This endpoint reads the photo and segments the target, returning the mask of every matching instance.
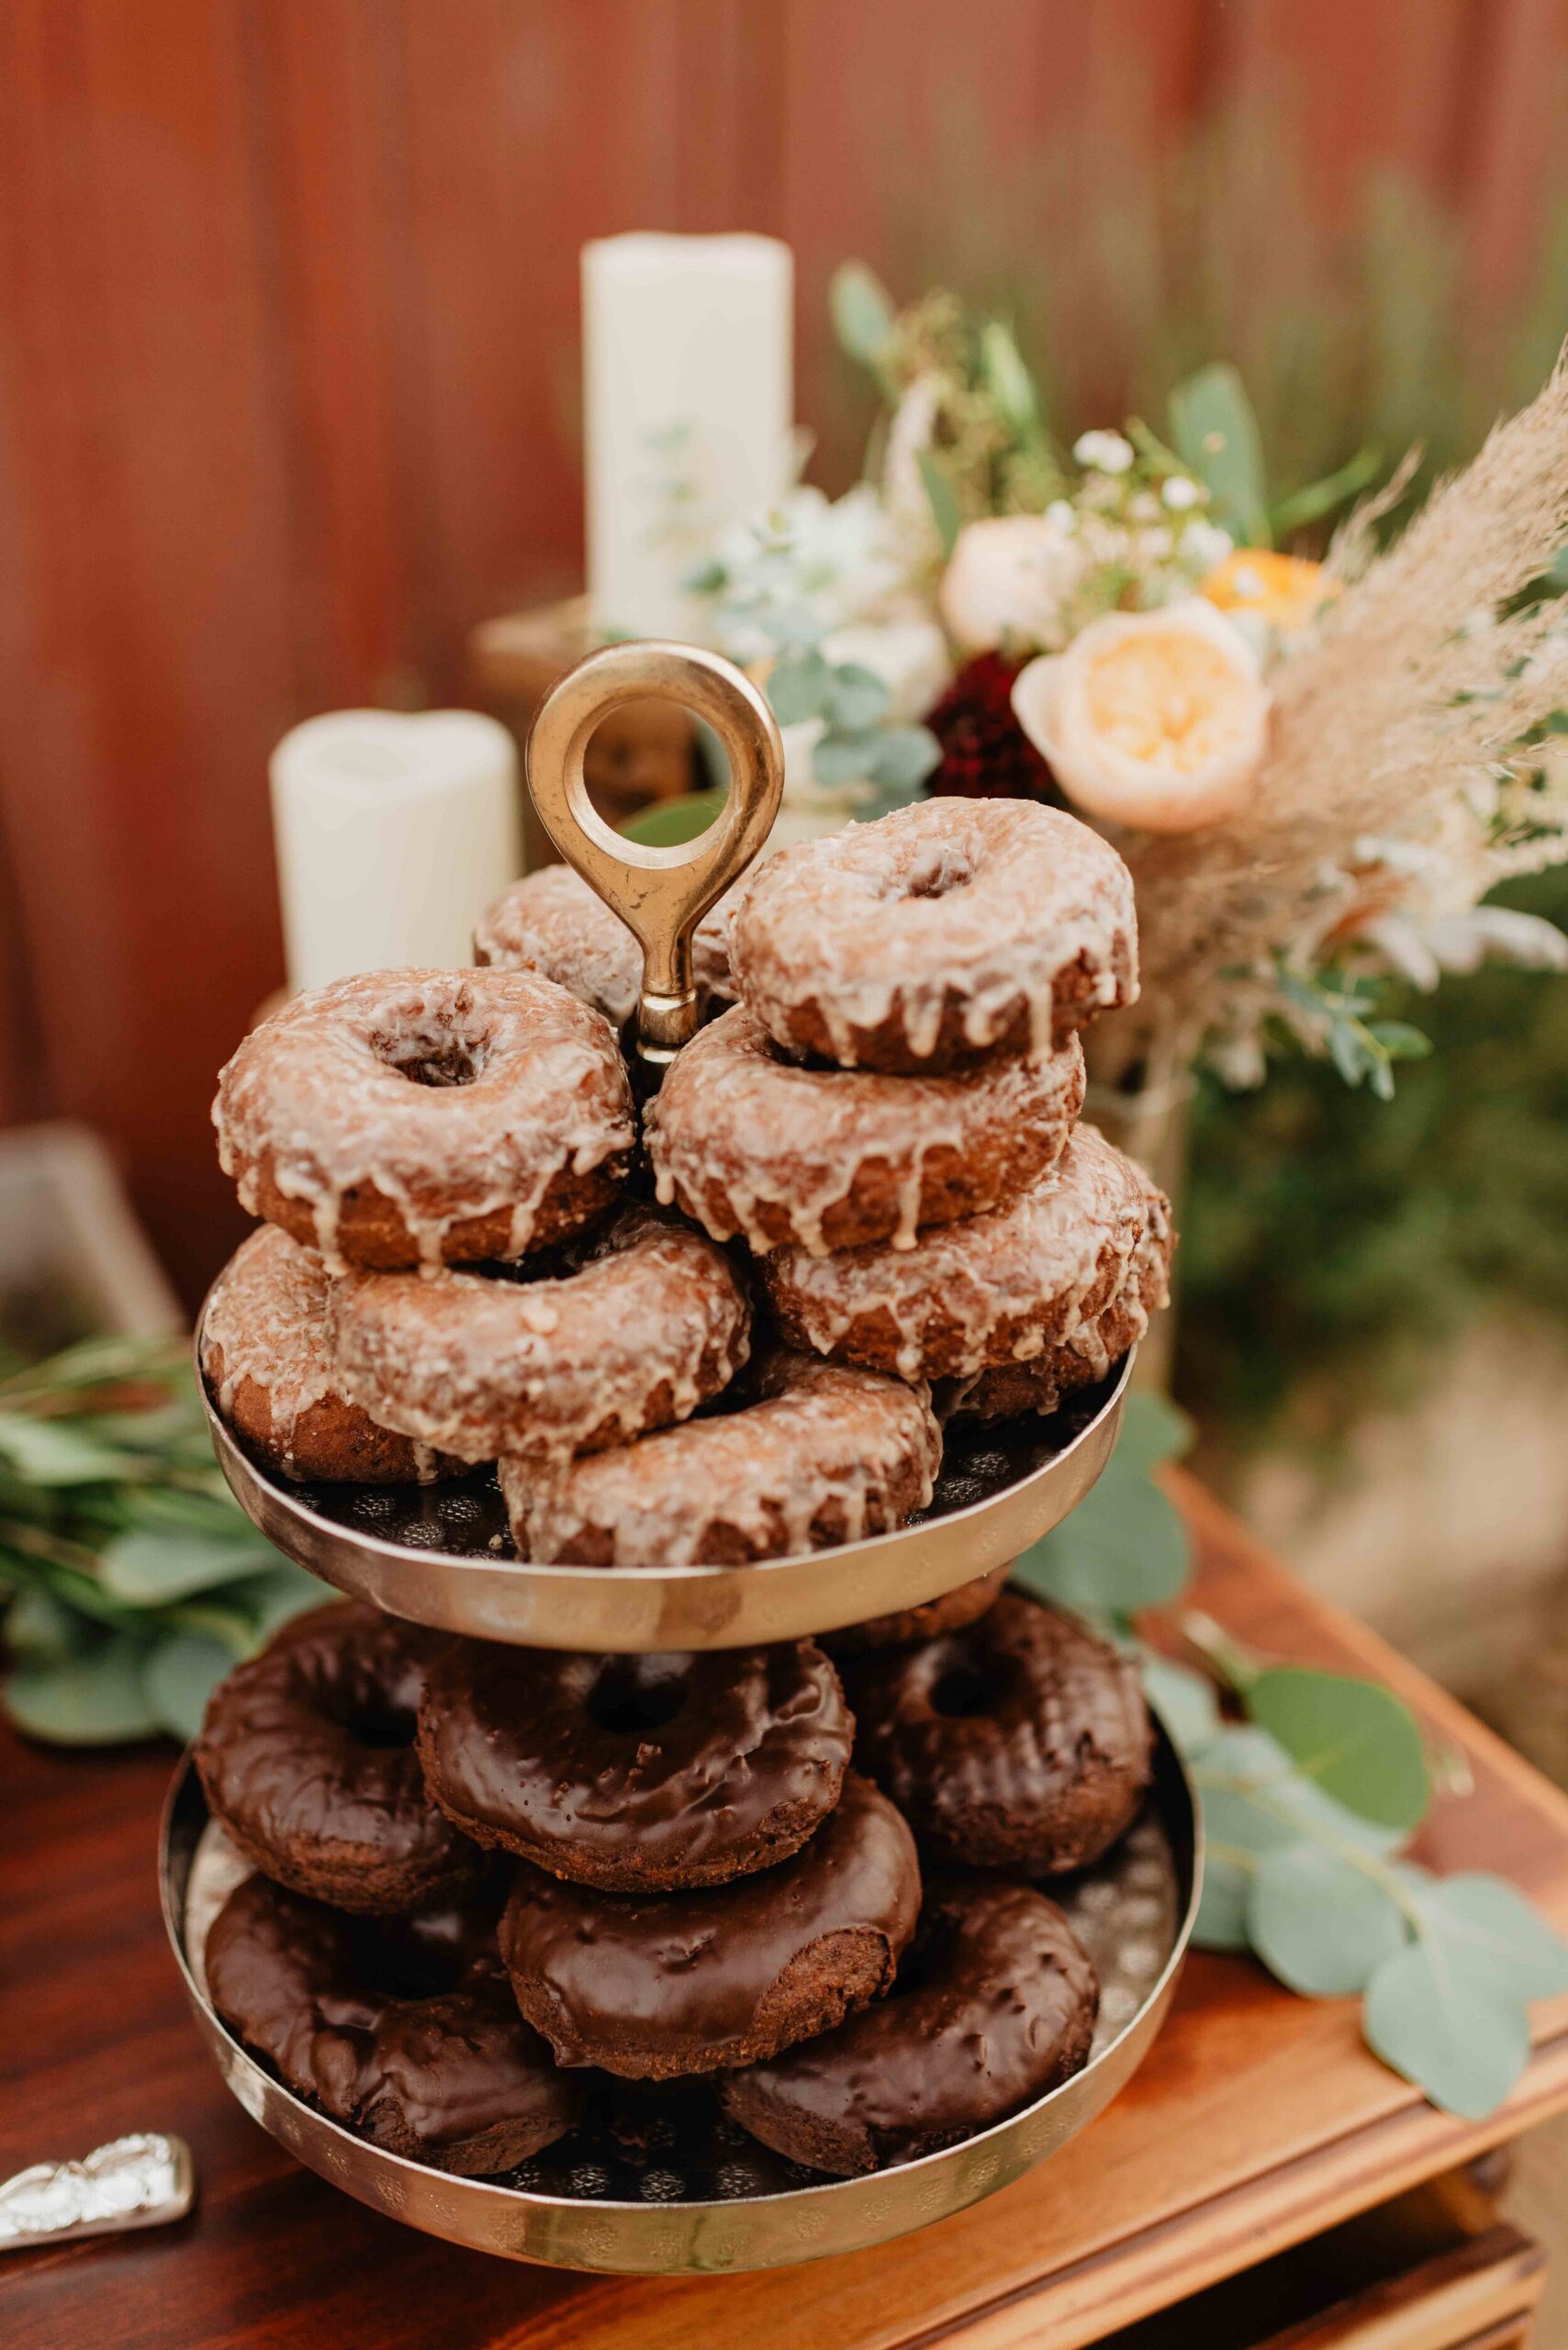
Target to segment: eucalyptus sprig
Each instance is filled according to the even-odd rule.
[[[1141,1652],[1148,1695],[1185,1758],[1203,1808],[1206,1865],[1194,1940],[1207,1949],[1252,1953],[1289,1988],[1305,1997],[1362,1997],[1362,2032],[1372,2051],[1440,2107],[1481,2119],[1505,2099],[1529,2058],[1529,1999],[1568,1990],[1568,1945],[1506,1880],[1478,1871],[1439,1878],[1404,1855],[1431,1801],[1433,1769],[1417,1719],[1394,1694],[1372,1681],[1258,1658],[1198,1611],[1178,1612],[1177,1626],[1214,1671],[1211,1679],[1147,1648]],[[1188,1577],[1189,1542],[1182,1522],[1151,1472],[1186,1447],[1187,1424],[1163,1399],[1137,1392],[1127,1398],[1122,1437],[1102,1479],[1077,1512],[1018,1561],[1014,1575],[1047,1597],[1100,1617],[1116,1639],[1132,1640],[1134,1611],[1177,1602]],[[1221,1713],[1221,1690],[1240,1719]]]
[[[1331,965],[1310,974],[1295,969],[1282,956],[1276,965],[1277,986],[1291,1028],[1309,1048],[1326,1055],[1348,1087],[1358,1088],[1364,1082],[1379,1100],[1391,1101],[1394,1092],[1394,1063],[1426,1058],[1431,1051],[1430,1038],[1409,1023],[1375,1016],[1381,990],[1375,979],[1346,976]]]
[[[214,1460],[185,1339],[94,1338],[0,1381],[0,1583],[5,1642],[13,1662],[3,1701],[15,1724],[31,1736],[64,1743],[106,1743],[165,1731],[193,1735],[211,1685],[288,1616],[320,1597],[318,1585],[257,1533],[233,1502]]]

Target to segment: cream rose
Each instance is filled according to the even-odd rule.
[[[938,591],[940,617],[958,648],[968,655],[991,650],[1013,639],[1026,647],[1060,642],[1062,606],[1081,576],[1085,559],[1078,544],[1070,508],[1046,514],[990,517],[967,524],[959,532]]]
[[[1062,654],[1036,660],[1021,672],[1014,686],[1013,705],[1025,734],[1048,762],[1062,790],[1077,806],[1101,819],[1162,834],[1196,830],[1235,815],[1249,798],[1266,747],[1271,699],[1259,675],[1257,657],[1239,632],[1204,600],[1193,599],[1148,613],[1110,613],[1086,626]]]

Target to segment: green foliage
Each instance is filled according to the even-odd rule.
[[[1432,1048],[1428,1036],[1408,1022],[1370,1017],[1383,997],[1383,982],[1344,976],[1329,966],[1309,975],[1295,971],[1282,960],[1276,968],[1279,990],[1310,1044],[1325,1052],[1345,1085],[1354,1090],[1365,1082],[1379,1101],[1391,1101],[1394,1091],[1394,1063],[1428,1058]]]
[[[1023,1554],[1014,1566],[1014,1578],[1040,1595],[1082,1612],[1125,1616],[1169,1602],[1181,1592],[1190,1572],[1191,1546],[1183,1519],[1151,1477],[1156,1465],[1186,1450],[1192,1440],[1191,1423],[1162,1397],[1140,1389],[1127,1395],[1118,1443],[1099,1482],[1067,1519]]]
[[[1263,453],[1256,417],[1238,370],[1227,363],[1214,363],[1172,387],[1169,404],[1171,445],[1184,465],[1209,487],[1215,518],[1240,544],[1262,547],[1271,543]]]
[[[1245,1700],[1249,1718],[1271,1734],[1301,1773],[1329,1796],[1378,1825],[1406,1831],[1417,1826],[1428,1808],[1429,1787],[1419,1732],[1407,1708],[1379,1684],[1346,1676],[1282,1666],[1265,1669],[1246,1683]]]
[[[1348,1399],[1394,1404],[1417,1392],[1467,1322],[1500,1302],[1568,1318],[1568,989],[1565,978],[1495,964],[1446,980],[1431,997],[1392,988],[1384,999],[1393,1016],[1416,1017],[1434,1046],[1431,1057],[1404,1065],[1394,1101],[1372,1103],[1347,1090],[1333,1067],[1300,1057],[1275,1059],[1266,1089],[1238,1094],[1202,1080],[1193,1107],[1190,1180],[1182,1213],[1177,1391],[1203,1425],[1239,1449],[1274,1435],[1292,1404],[1298,1432],[1337,1441]],[[1568,921],[1568,870],[1560,868],[1499,892],[1508,904]],[[1324,1398],[1321,1422],[1312,1419],[1315,1394]]]
[[[6,1712],[28,1735],[62,1743],[99,1744],[151,1735],[162,1729],[191,1736],[213,1683],[289,1615],[319,1599],[319,1586],[255,1532],[230,1497],[214,1461],[184,1341],[94,1340],[0,1382],[0,1595],[6,1595],[3,1633],[14,1664],[3,1694]]]
[[[849,357],[879,375],[890,362],[896,333],[896,313],[890,298],[874,273],[866,264],[851,260],[840,265],[834,274],[829,289],[829,313],[840,346]]]

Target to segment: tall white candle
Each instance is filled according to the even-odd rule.
[[[681,583],[715,532],[777,498],[788,486],[792,414],[792,255],[776,240],[752,235],[694,237],[633,233],[589,243],[582,255],[588,589],[595,621],[609,632],[689,638],[698,632],[700,613]]]
[[[307,721],[282,738],[270,763],[272,802],[289,982],[294,990],[312,989],[351,973],[412,965],[456,968],[471,962],[471,932],[481,912],[522,867],[517,759],[510,733],[489,716],[457,710],[410,714],[365,710],[333,712]]]

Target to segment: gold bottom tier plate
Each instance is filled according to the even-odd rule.
[[[708,2083],[670,2084],[657,2089],[606,2082],[597,2118],[510,2176],[490,2181],[456,2177],[383,2151],[336,2124],[290,2091],[219,2020],[207,1996],[203,1961],[207,1930],[230,1889],[248,1871],[212,1820],[188,1756],[172,1787],[162,1830],[161,1872],[165,1924],[200,2031],[231,2091],[246,2111],[306,2165],[363,2202],[428,2234],[508,2258],[602,2273],[677,2276],[786,2266],[868,2247],[943,2219],[1001,2188],[1065,2146],[1126,2085],[1150,2046],[1169,2008],[1195,1915],[1202,1869],[1193,1792],[1172,1746],[1160,1730],[1151,1796],[1129,1834],[1099,1866],[1051,1886],[1091,1951],[1102,1977],[1102,2009],[1088,2065],[1070,2080],[989,2130],[936,2154],[862,2177],[834,2180],[775,2156],[722,2117]]]
[[[1114,1444],[1133,1359],[1131,1352],[1098,1385],[1082,1390],[1053,1415],[951,1431],[933,1505],[904,1529],[820,1551],[738,1567],[579,1567],[520,1561],[513,1553],[498,1489],[489,1470],[425,1487],[295,1484],[262,1465],[223,1421],[204,1384],[216,1456],[242,1510],[282,1552],[330,1584],[400,1617],[476,1638],[573,1651],[645,1652],[748,1647],[806,1637],[921,1605],[1014,1561],[1076,1508],[1098,1478]]]

